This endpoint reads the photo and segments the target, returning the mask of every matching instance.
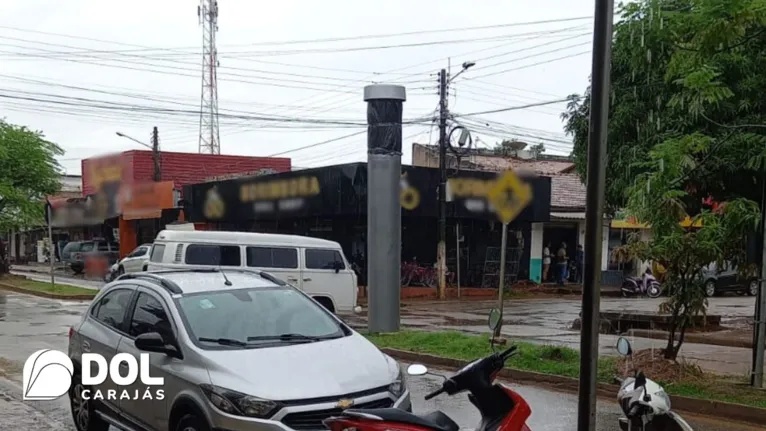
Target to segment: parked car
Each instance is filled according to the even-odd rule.
[[[81,242],[77,251],[71,253],[70,262],[70,268],[77,274],[84,272],[86,258],[90,256],[102,256],[106,257],[110,265],[119,260],[119,244],[115,242],[110,242],[104,239],[96,239]]]
[[[759,287],[758,278],[754,276],[743,276],[736,265],[726,262],[720,270],[715,263],[711,263],[704,269],[702,274],[705,285],[705,294],[710,297],[727,291],[743,293],[752,296],[756,295]]]
[[[146,271],[152,245],[153,244],[142,244],[132,251],[117,263],[117,276],[127,273]]]
[[[155,239],[148,267],[149,271],[192,267],[257,269],[266,271],[307,293],[331,311],[359,311],[357,304],[357,277],[343,253],[338,242],[303,236],[242,232],[162,230]]]
[[[122,429],[203,431],[208,430],[318,430],[323,428],[322,421],[346,408],[398,408],[411,411],[410,396],[403,373],[398,363],[303,292],[265,272],[240,268],[181,269],[126,274],[101,289],[79,323],[70,330],[69,355],[75,365],[69,396],[73,418],[78,431],[106,431],[110,424]],[[84,352],[101,354],[109,360],[117,354],[138,356],[149,351],[149,377],[164,377],[163,400],[146,397],[146,387],[139,381],[127,387],[120,387],[108,378],[101,385],[85,386],[81,378],[81,359]]]
[[[72,255],[80,250],[80,247],[83,241],[72,241],[67,243],[66,243],[61,252],[61,262],[68,265],[71,264],[73,256]]]

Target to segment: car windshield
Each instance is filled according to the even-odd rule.
[[[185,324],[191,337],[199,341],[203,348],[252,348],[318,341],[346,336],[346,331],[328,312],[299,292],[289,287],[273,287],[204,292],[185,295],[177,300],[178,307],[183,315]]]
[[[89,252],[93,250],[94,248],[94,243],[92,242],[84,242],[86,243],[82,243],[79,250],[81,252]]]

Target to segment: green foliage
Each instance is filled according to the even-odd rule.
[[[620,5],[621,18],[615,27],[611,76],[612,88],[609,120],[606,201],[610,211],[624,208],[640,221],[652,226],[652,239],[646,242],[634,236],[626,247],[629,256],[659,262],[667,269],[665,288],[669,295],[661,310],[673,316],[665,356],[675,360],[692,316],[705,312],[706,300],[700,275],[703,267],[712,262],[733,261],[740,264],[744,262],[744,237],[756,229],[763,171],[766,166],[766,57],[766,0],[639,0]],[[583,97],[573,96],[565,114],[566,129],[575,139],[574,155],[578,172],[585,177],[590,90]],[[717,210],[705,207],[701,202],[708,197],[727,204]],[[701,228],[683,227],[678,223],[688,216]],[[678,344],[674,344],[675,331],[680,331]]]
[[[55,144],[45,140],[41,132],[33,131],[21,126],[17,126],[0,119],[0,232],[44,224],[44,203],[46,196],[56,193],[59,189],[59,166],[54,156],[63,154],[63,150]]]
[[[627,205],[629,189],[637,175],[647,170],[650,151],[659,144],[697,134],[710,139],[706,149],[683,155],[685,162],[699,165],[685,181],[695,185],[690,198],[712,197],[721,201],[741,197],[760,200],[760,189],[755,170],[766,166],[766,73],[766,0],[641,0],[620,5],[621,16],[614,29],[608,137],[606,203],[611,213]],[[583,96],[573,95],[564,116],[566,131],[574,137],[574,155],[577,171],[585,178],[587,163],[587,144],[590,92],[588,88]]]

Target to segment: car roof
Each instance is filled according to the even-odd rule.
[[[246,232],[204,231],[185,231],[163,230],[155,237],[159,241],[188,242],[200,243],[270,245],[278,246],[313,247],[319,247],[336,249],[340,249],[340,243],[333,241],[305,236],[261,233]]]
[[[207,292],[219,290],[229,290],[274,287],[287,284],[266,273],[234,269],[223,269],[213,268],[211,269],[182,269],[132,273],[121,276],[118,280],[142,280],[163,286],[173,294],[185,294]],[[232,285],[226,284],[227,279]]]

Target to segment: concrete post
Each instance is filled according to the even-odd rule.
[[[401,159],[402,149],[402,112],[406,94],[404,87],[393,85],[372,85],[364,87],[364,99],[368,104],[367,112],[368,134],[367,250],[368,298],[368,328],[371,333],[394,332],[399,330],[400,316],[401,211],[400,194]]]

